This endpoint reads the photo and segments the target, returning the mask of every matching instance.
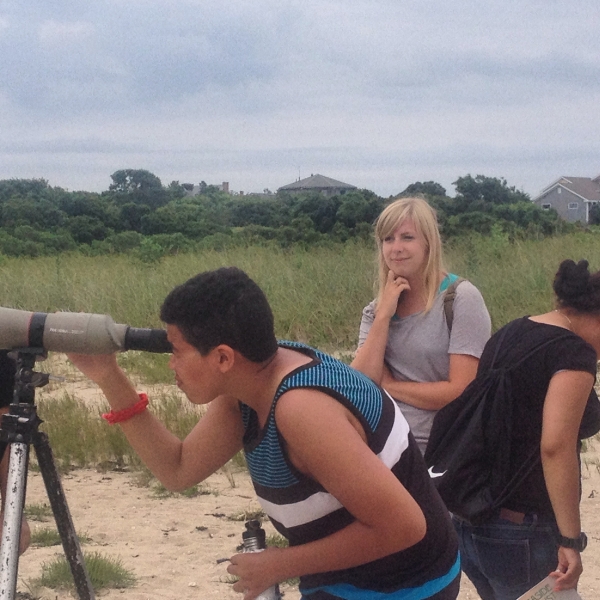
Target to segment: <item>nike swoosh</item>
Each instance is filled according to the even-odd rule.
[[[446,472],[446,471],[440,473],[436,473],[433,471],[433,467],[428,468],[428,472],[431,478],[435,478],[443,476]]]

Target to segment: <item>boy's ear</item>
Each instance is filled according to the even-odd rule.
[[[212,349],[211,354],[211,359],[212,357],[214,367],[223,373],[227,372],[234,366],[235,358],[235,352],[229,345],[222,344]]]

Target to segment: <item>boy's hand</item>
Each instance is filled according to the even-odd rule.
[[[252,552],[237,554],[231,557],[227,572],[239,578],[233,587],[234,591],[244,594],[243,600],[254,600],[258,595],[279,582],[279,577],[276,572],[276,567],[279,561],[279,556],[283,550],[278,548],[269,548],[260,552]]]
[[[97,383],[110,376],[114,373],[119,370],[116,358],[116,354],[98,355],[79,354],[69,353],[67,356],[71,363],[86,376],[93,381]]]

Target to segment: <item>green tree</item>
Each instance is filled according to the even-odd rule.
[[[433,181],[422,182],[418,181],[409,185],[399,196],[413,196],[421,194],[427,197],[446,196],[446,189],[440,184]]]
[[[111,232],[99,219],[85,215],[70,217],[67,223],[67,228],[75,241],[81,244],[90,244],[95,240],[102,240],[108,236]]]
[[[39,229],[50,229],[61,225],[65,220],[65,214],[61,211],[50,201],[45,199],[25,198],[12,198],[4,203],[0,208],[0,226],[9,228],[21,225],[26,225],[35,227]]]
[[[97,219],[103,223],[109,228],[119,229],[121,224],[120,209],[111,201],[109,197],[93,193],[83,192],[76,192],[70,193],[64,192],[59,197],[57,203],[58,208],[70,217],[81,216],[88,216]]]
[[[509,187],[506,180],[478,175],[474,178],[470,175],[459,177],[453,184],[456,188],[457,193],[455,199],[456,204],[464,209],[459,212],[465,212],[464,208],[468,207],[472,210],[477,207],[487,204],[512,204],[520,202],[530,202],[530,197],[523,192],[516,190],[515,187]]]
[[[340,196],[334,196],[328,197],[316,192],[298,196],[295,200],[292,216],[293,219],[308,217],[312,222],[314,229],[322,233],[327,233],[331,231],[336,221],[336,213],[341,203]]]
[[[161,181],[157,176],[147,170],[139,169],[124,169],[114,172],[111,176],[113,182],[109,187],[109,193],[121,204],[132,202],[136,204],[142,204],[154,209],[164,205],[170,200],[168,191],[163,188]]]
[[[230,211],[231,225],[235,227],[250,225],[258,225],[266,227],[276,227],[282,225],[282,204],[278,201],[266,200],[242,199],[246,197],[237,197],[230,202]]]
[[[0,204],[12,199],[19,198],[29,198],[38,199],[46,196],[50,189],[47,180],[43,179],[10,179],[6,180],[0,180]]]
[[[359,223],[367,223],[372,224],[380,213],[384,205],[383,200],[368,190],[353,190],[344,194],[341,199],[336,215],[336,221],[349,229],[354,229]]]
[[[127,202],[120,207],[119,219],[120,225],[119,229],[123,231],[129,231],[142,232],[142,218],[151,212],[151,210],[149,206],[142,204],[137,204],[133,202]]]

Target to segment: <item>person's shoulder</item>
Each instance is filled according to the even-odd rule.
[[[512,340],[527,340],[530,346],[534,347],[541,344],[547,344],[545,353],[548,361],[552,356],[561,363],[567,364],[580,365],[593,370],[597,359],[596,351],[591,345],[578,335],[567,329],[553,325],[532,320],[528,315],[505,325],[513,330],[507,335]]]
[[[456,289],[455,304],[459,313],[465,312],[473,314],[489,314],[487,308],[485,301],[481,292],[473,283],[465,279],[459,283]]]
[[[340,416],[345,408],[334,398],[322,391],[311,388],[295,388],[287,391],[279,398],[275,409],[275,413],[278,427],[285,436],[286,432],[304,427],[308,425],[314,426],[315,423],[323,424],[323,418],[331,424],[331,419]]]
[[[482,297],[482,295],[478,288],[473,284],[470,280],[462,278],[457,284],[456,288],[456,292],[457,296],[464,297]]]

